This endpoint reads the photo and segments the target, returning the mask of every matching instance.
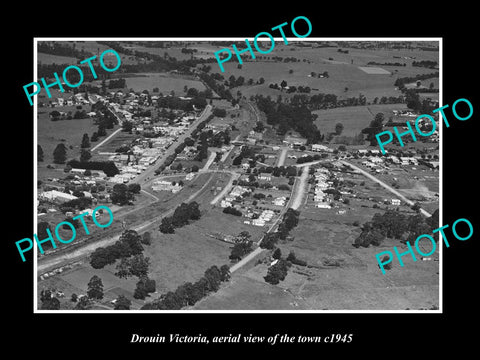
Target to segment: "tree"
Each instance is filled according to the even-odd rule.
[[[122,205],[122,206],[127,204],[134,200],[134,195],[128,190],[128,186],[124,184],[115,184],[113,187],[112,192],[110,197],[112,202],[112,203]]]
[[[285,80],[281,80],[283,81],[280,83],[281,88],[283,88],[287,87],[287,82]]]
[[[134,256],[129,258],[121,258],[120,262],[115,269],[119,270],[114,274],[121,278],[127,278],[130,276],[136,276],[140,278],[147,276],[150,263],[150,259],[142,254],[138,254]]]
[[[147,232],[144,233],[141,240],[142,244],[149,245],[151,245],[151,233],[147,231]]]
[[[104,123],[103,122],[98,125],[97,135],[100,137],[101,136],[106,136],[106,127]]]
[[[83,149],[84,148],[89,148],[90,146],[90,142],[89,137],[87,133],[84,133],[83,136],[81,144],[81,148]]]
[[[148,293],[145,286],[144,282],[140,280],[141,281],[137,282],[133,297],[134,296],[135,299],[139,299],[144,300],[147,295],[148,297]]]
[[[392,266],[392,262],[388,263],[383,266],[385,270],[390,270]],[[388,259],[389,261],[389,257],[386,254],[382,259],[382,263],[385,263]]]
[[[60,308],[60,301],[55,297],[51,297],[51,298],[42,302],[41,309],[44,310],[59,310]]]
[[[154,293],[156,290],[156,284],[155,280],[147,278],[145,280],[144,278],[145,288],[148,293]]]
[[[344,128],[343,124],[341,123],[337,123],[335,126],[335,131],[336,135],[340,135],[342,132]]]
[[[77,294],[76,293],[72,293],[71,298],[71,302],[77,302],[78,298]]]
[[[39,145],[37,145],[37,160],[38,162],[42,162],[44,159],[44,153],[42,147]]]
[[[205,271],[204,276],[204,277],[208,282],[208,290],[211,291],[217,291],[221,282],[222,275],[219,269],[216,265],[213,265]]]
[[[273,258],[276,259],[280,259],[282,254],[281,255],[281,251],[280,248],[276,248],[272,255]]]
[[[226,265],[222,265],[220,268],[221,281],[224,282],[229,280],[231,276],[229,268],[229,266],[225,264]]]
[[[170,217],[164,217],[161,222],[161,224],[159,228],[160,231],[165,234],[173,234],[175,230],[173,225],[172,220]]]
[[[274,265],[269,267],[267,271],[267,275],[264,277],[265,281],[271,284],[275,285],[284,280],[287,274],[288,270],[287,264],[285,260],[280,260]]]
[[[123,121],[122,126],[122,131],[125,132],[131,132],[133,128],[133,123],[130,121]]]
[[[229,259],[234,260],[239,260],[245,255],[251,252],[253,243],[251,240],[245,240],[247,241],[238,242],[233,246]]]
[[[114,307],[114,310],[130,310],[131,303],[132,302],[123,295],[119,295],[116,300]]]
[[[113,161],[108,161],[110,162],[106,162],[103,166],[103,170],[105,174],[109,177],[111,177],[115,175],[120,173],[119,169],[118,169]]]
[[[91,308],[92,304],[92,303],[88,296],[82,296],[78,298],[80,299],[79,300],[76,305],[74,309],[77,310],[87,310]]]
[[[114,254],[106,248],[100,247],[99,247],[91,254],[90,259],[90,265],[95,269],[100,269],[109,264],[111,264],[115,262],[115,258]]]
[[[64,164],[66,160],[66,148],[64,144],[63,143],[59,143],[54,150],[53,155],[54,159],[54,163],[59,164]]]
[[[89,150],[81,149],[80,160],[80,162],[87,162],[92,156]]]
[[[56,310],[60,309],[60,302],[57,298],[53,297],[51,290],[47,289],[43,289],[40,294],[40,299],[42,303],[41,308],[41,309],[48,310]]]
[[[128,185],[128,191],[134,194],[136,194],[140,193],[141,187],[140,185],[136,183],[133,183]]]
[[[293,250],[290,250],[289,254],[286,259],[288,261],[292,262],[296,260],[296,256]]]
[[[95,142],[98,141],[98,134],[97,132],[93,132],[92,136],[91,137],[91,142]]]
[[[92,277],[87,285],[87,294],[89,298],[94,299],[100,300],[104,297],[103,290],[103,284],[100,278],[96,275],[92,276]]]
[[[194,286],[191,282],[187,282],[177,287],[177,288],[175,292],[180,301],[181,306],[194,305],[201,297],[197,298],[198,294],[197,295],[195,290],[196,290]]]
[[[418,202],[415,202],[414,205],[411,206],[411,209],[418,213],[420,212],[421,206]]]

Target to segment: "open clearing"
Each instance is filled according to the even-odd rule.
[[[205,86],[199,81],[186,79],[178,77],[174,77],[159,73],[146,73],[144,74],[136,74],[142,76],[132,77],[126,77],[126,85],[128,89],[133,88],[134,91],[139,91],[148,90],[151,94],[154,88],[159,88],[159,92],[165,95],[169,94],[172,90],[177,95],[184,95],[184,85],[188,88],[195,88],[201,91],[205,90]]]
[[[405,104],[384,104],[380,105],[354,106],[348,107],[334,108],[330,109],[313,111],[314,114],[318,115],[315,124],[322,134],[330,132],[335,132],[335,125],[340,122],[345,126],[340,136],[354,136],[359,134],[363,128],[368,127],[369,124],[374,118],[377,113],[383,113],[385,117],[385,123],[393,114],[392,110],[402,110],[407,109]]]
[[[378,67],[360,67],[358,68],[368,74],[382,74],[389,75],[392,74],[388,71],[382,68]]]
[[[285,257],[292,249],[298,258],[306,261],[310,267],[292,266],[285,280],[276,286],[269,285],[261,278],[267,274],[267,266],[263,264],[258,265],[239,277],[235,276],[230,283],[221,288],[218,292],[206,298],[196,305],[194,309],[282,309],[289,310],[298,309],[321,310],[398,310],[428,308],[438,305],[438,261],[413,261],[407,257],[403,268],[396,263],[384,276],[377,265],[375,254],[390,249],[394,245],[398,246],[400,251],[405,251],[404,246],[397,241],[387,241],[379,247],[362,248],[356,249],[351,244],[359,232],[358,228],[332,221],[313,220],[301,217],[299,226],[292,233],[296,240],[278,245]],[[434,258],[438,258],[438,254],[434,254]]]

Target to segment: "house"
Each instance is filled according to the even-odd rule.
[[[259,218],[260,219],[253,219],[251,223],[256,226],[261,226],[261,227],[265,226],[265,222],[264,220]]]
[[[317,152],[333,152],[333,149],[327,147],[327,146],[319,144],[312,144],[311,146],[311,150]]]
[[[258,175],[258,179],[261,180],[267,181],[271,181],[271,174],[267,173],[261,173]]]
[[[73,195],[55,190],[49,190],[51,191],[46,191],[42,193],[39,197],[42,199],[51,201],[59,203],[63,203],[69,201],[77,199],[77,197]]]
[[[284,138],[283,142],[290,145],[299,145],[297,146],[305,145],[307,142],[307,140],[308,139],[297,136],[289,135]]]
[[[391,199],[391,204],[395,206],[399,206],[401,204],[401,200],[399,199]]]
[[[220,205],[222,208],[231,207],[232,205],[232,203],[230,201],[222,200],[220,204]]]
[[[193,179],[195,177],[195,173],[194,172],[190,172],[192,173],[188,173],[185,177],[185,180],[189,181]]]

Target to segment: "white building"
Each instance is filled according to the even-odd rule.
[[[39,195],[40,199],[42,199],[57,202],[61,202],[61,203],[77,199],[77,197],[73,195],[55,190],[49,190],[51,191],[46,191]]]

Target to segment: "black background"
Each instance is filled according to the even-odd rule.
[[[3,214],[3,276],[4,324],[8,333],[6,343],[20,351],[19,344],[39,352],[63,356],[88,353],[117,355],[117,351],[130,350],[166,357],[165,349],[204,351],[211,354],[220,350],[228,350],[222,356],[228,356],[238,349],[257,351],[284,351],[295,346],[316,356],[352,351],[357,355],[390,356],[398,352],[407,356],[414,353],[430,355],[440,349],[461,347],[463,351],[474,345],[476,327],[472,315],[477,298],[475,292],[478,282],[475,271],[479,232],[478,217],[472,206],[478,203],[476,143],[479,108],[478,95],[472,91],[478,80],[475,28],[474,8],[457,2],[445,9],[440,3],[421,7],[417,4],[382,4],[364,3],[356,5],[340,4],[335,8],[319,3],[313,5],[287,3],[264,9],[242,3],[223,3],[217,7],[210,4],[192,5],[184,3],[169,7],[160,2],[156,4],[110,3],[101,9],[98,4],[82,3],[73,8],[51,4],[48,9],[17,9],[18,25],[4,22],[2,67],[7,76],[3,76],[3,145],[2,168],[4,209]],[[443,104],[451,104],[459,98],[468,98],[475,108],[472,118],[462,122],[450,117],[450,128],[443,128],[443,224],[451,224],[459,218],[468,218],[474,225],[474,235],[467,241],[450,240],[451,247],[443,251],[443,290],[444,314],[84,314],[33,314],[33,264],[31,256],[22,264],[14,241],[33,235],[33,112],[23,91],[23,85],[33,81],[33,37],[230,37],[250,37],[301,15],[308,16],[313,26],[312,37],[443,37]],[[278,334],[324,336],[337,333],[354,335],[351,344],[291,344],[192,345],[166,344],[129,344],[132,332],[142,335],[170,334],[207,335],[249,334],[267,336]],[[252,356],[257,353],[237,353]]]

